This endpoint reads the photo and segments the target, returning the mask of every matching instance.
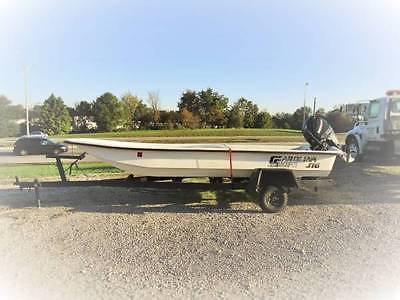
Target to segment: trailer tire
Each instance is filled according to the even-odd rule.
[[[276,213],[280,211],[287,205],[288,201],[288,193],[283,190],[283,189],[273,185],[269,185],[269,186],[264,187],[259,194],[258,200],[259,204],[263,211],[264,211],[268,213]]]

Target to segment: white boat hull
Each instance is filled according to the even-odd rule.
[[[84,151],[91,155],[108,162],[114,166],[138,177],[150,176],[157,177],[232,177],[249,178],[255,169],[291,169],[297,178],[306,177],[328,177],[332,169],[336,158],[339,153],[335,151],[321,151],[299,150],[289,146],[252,145],[248,144],[235,145],[213,144],[208,145],[186,144],[158,144],[134,143],[92,139],[68,139],[66,143],[77,145],[80,151]]]

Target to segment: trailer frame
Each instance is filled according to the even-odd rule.
[[[41,208],[41,189],[46,188],[84,187],[97,186],[109,187],[138,188],[164,189],[175,190],[202,190],[217,191],[244,190],[254,198],[265,212],[273,213],[281,211],[287,204],[288,194],[292,191],[308,185],[303,183],[315,182],[314,189],[320,186],[319,181],[327,178],[317,178],[313,177],[297,179],[291,170],[285,169],[255,169],[250,178],[230,178],[226,181],[210,178],[210,183],[204,183],[182,182],[182,178],[135,177],[132,175],[122,178],[72,181],[67,178],[66,171],[71,175],[73,166],[78,167],[78,163],[86,157],[86,152],[78,155],[62,154],[57,155],[53,154],[46,155],[47,158],[54,158],[57,169],[59,174],[60,180],[56,181],[39,181],[37,178],[32,181],[22,181],[16,176],[14,185],[18,186],[20,190],[34,190],[35,198],[38,208]],[[63,159],[73,160],[66,169],[64,168]]]

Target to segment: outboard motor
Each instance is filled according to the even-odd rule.
[[[312,116],[307,119],[304,125],[303,130],[303,135],[306,140],[310,145],[312,150],[319,150],[326,151],[333,147],[338,148],[336,149],[341,149],[341,147],[332,128],[325,119],[317,115],[318,116]]]

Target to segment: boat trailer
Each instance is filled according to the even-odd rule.
[[[79,155],[59,154],[60,155],[49,154],[45,156],[48,158],[54,158],[55,162],[60,178],[58,181],[40,181],[36,179],[32,181],[21,181],[17,176],[14,184],[22,190],[26,189],[34,191],[36,203],[39,209],[41,205],[40,189],[44,188],[86,187],[96,186],[113,187],[136,188],[169,189],[167,190],[205,190],[212,191],[245,190],[259,204],[263,211],[270,213],[275,213],[280,211],[287,205],[289,192],[305,187],[308,191],[310,186],[315,190],[321,185],[321,182],[326,182],[325,178],[317,178],[313,177],[296,179],[292,171],[285,169],[255,169],[250,178],[229,178],[224,182],[222,178],[210,178],[210,183],[203,183],[183,182],[183,178],[134,177],[133,175],[123,178],[95,180],[86,180],[72,181],[68,179],[66,172],[71,175],[73,166],[78,167],[78,163],[86,157],[86,152]],[[66,169],[64,167],[63,160],[73,160]]]

